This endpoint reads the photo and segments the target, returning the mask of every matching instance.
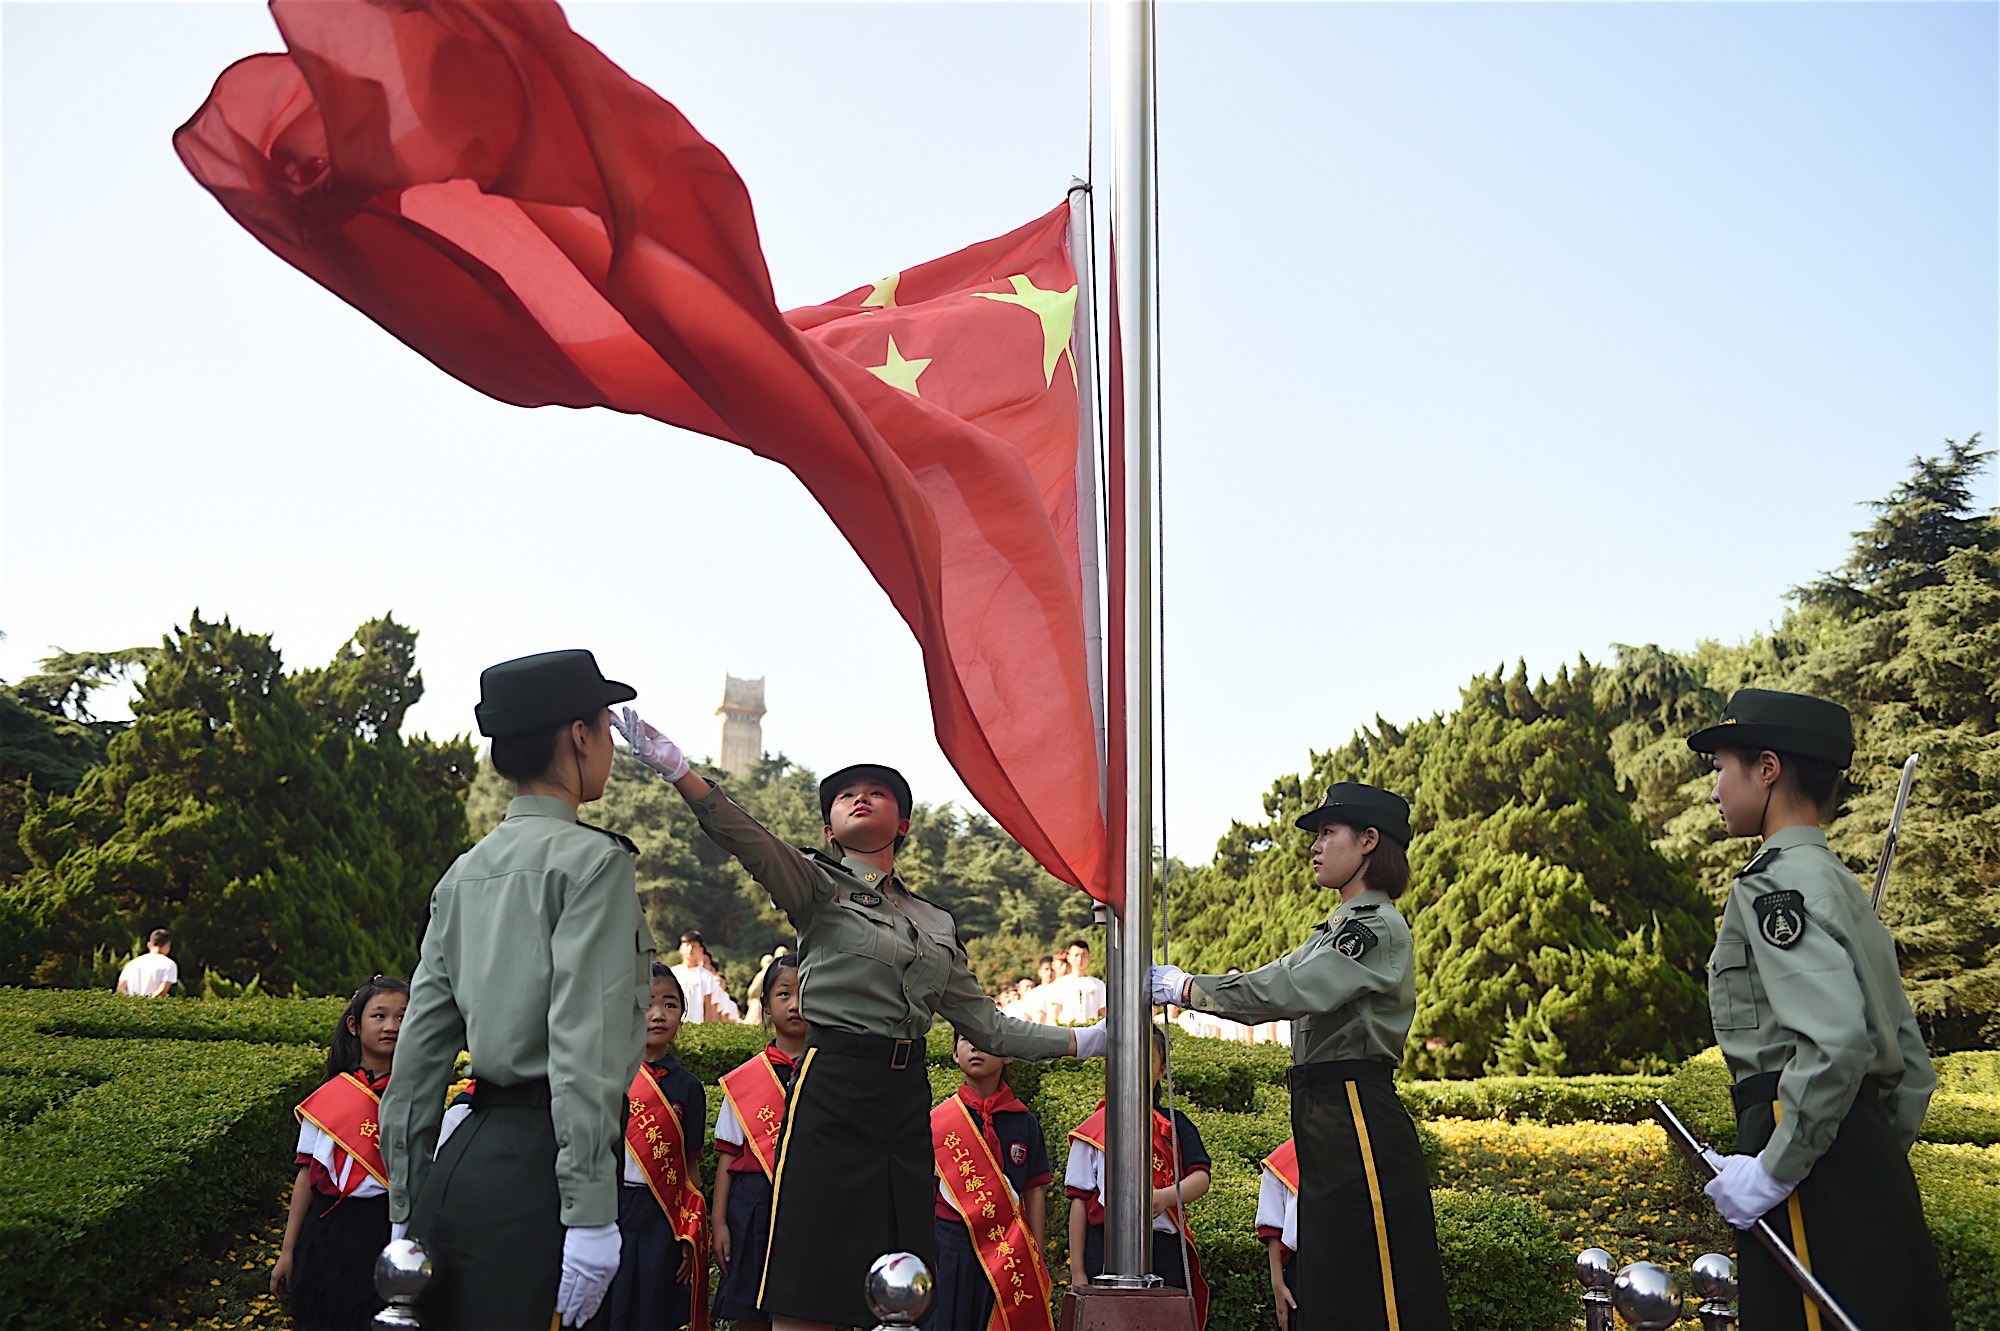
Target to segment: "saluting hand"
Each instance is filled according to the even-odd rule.
[[[690,766],[678,745],[640,718],[632,707],[623,707],[613,719],[613,725],[626,740],[634,756],[644,765],[671,782],[675,782],[688,775]]]

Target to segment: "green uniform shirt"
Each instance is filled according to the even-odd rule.
[[[1189,990],[1189,1007],[1248,1023],[1291,1019],[1294,1064],[1364,1059],[1398,1066],[1414,1016],[1415,1002],[1411,937],[1407,924],[1386,894],[1367,888],[1339,906],[1293,953],[1256,970],[1241,975],[1195,976]]]
[[[923,1039],[937,1013],[981,1050],[998,1056],[1043,1059],[1066,1055],[1071,1037],[1067,1029],[1022,1021],[1001,1014],[971,974],[951,913],[903,890],[895,880],[853,856],[843,861],[792,846],[763,827],[715,786],[690,804],[707,836],[741,862],[799,931],[802,1009],[813,1024],[866,1036]]]
[[[556,1176],[565,1226],[593,1226],[616,1222],[626,1095],[642,1055],[654,941],[635,892],[634,855],[625,839],[579,823],[575,809],[553,797],[512,799],[503,822],[455,862],[435,887],[389,1090],[381,1105],[382,1148],[390,1179],[390,1218],[404,1221],[430,1167],[455,1055],[467,1048],[474,1077],[502,1086],[548,1078],[557,1149]]]
[[[1916,1138],[1937,1080],[1903,988],[1891,935],[1875,916],[1861,885],[1832,852],[1819,828],[1800,826],[1774,833],[1731,888],[1708,969],[1711,1010],[1718,1043],[1736,1081],[1761,1073],[1779,1073],[1780,1120],[1762,1155],[1767,1172],[1788,1183],[1803,1179],[1829,1146],[1867,1076],[1889,1084],[1885,1107],[1906,1149]]]

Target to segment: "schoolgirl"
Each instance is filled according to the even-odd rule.
[[[686,998],[672,967],[656,962],[652,968],[643,1062],[630,1087],[619,1199],[620,1264],[608,1294],[608,1331],[669,1331],[688,1326],[704,1331],[708,1324],[708,1241],[705,1211],[696,1173],[706,1121],[706,1092],[699,1078],[681,1066],[673,1047],[684,1017]]]
[[[1170,1116],[1156,1105],[1152,1117],[1152,1271],[1170,1288],[1193,1290],[1197,1328],[1206,1326],[1208,1294],[1184,1207],[1210,1191],[1211,1160],[1193,1122],[1176,1107]],[[1104,1270],[1106,1168],[1104,1155],[1106,1108],[1102,1100],[1091,1116],[1071,1132],[1064,1187],[1070,1199],[1070,1271],[1072,1288],[1082,1287]],[[1168,1060],[1168,1042],[1164,1027],[1152,1024],[1152,1083],[1156,1094]]]
[[[714,1315],[734,1319],[739,1331],[766,1331],[770,1323],[757,1308],[757,1287],[762,1275],[770,1227],[772,1187],[789,1088],[806,1047],[808,1029],[800,1001],[798,956],[780,952],[771,958],[752,997],[771,1025],[773,1038],[767,1048],[720,1079],[724,1098],[715,1129],[715,1147],[728,1161],[717,1170],[711,1209],[712,1246],[722,1276],[715,1294]]]
[[[1295,1139],[1290,1138],[1262,1161],[1258,1207],[1255,1222],[1257,1236],[1266,1244],[1278,1331],[1291,1331],[1297,1308],[1295,1259],[1298,1241],[1297,1226],[1299,1174]]]
[[[295,1158],[298,1164],[284,1238],[269,1281],[272,1295],[287,1299],[294,1324],[301,1331],[365,1331],[384,1303],[374,1292],[373,1266],[389,1237],[387,1177],[380,1150],[379,1100],[389,1081],[410,988],[405,980],[377,975],[355,992],[335,1028],[322,1085],[294,1110],[300,1126]]]

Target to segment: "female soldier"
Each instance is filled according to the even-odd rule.
[[[1706,1190],[1726,1221],[1742,1230],[1767,1217],[1862,1328],[1949,1328],[1949,1301],[1907,1157],[1937,1081],[1903,988],[1893,941],[1857,881],[1830,849],[1818,823],[1853,755],[1851,718],[1838,704],[1804,695],[1746,688],[1732,696],[1720,724],[1689,737],[1690,749],[1714,756],[1716,796],[1729,836],[1761,836],[1761,849],[1733,883],[1708,969],[1716,1038],[1733,1075],[1739,1150],[1756,1154],[1709,1155],[1719,1173]],[[1819,1329],[1819,1312],[1758,1244],[1739,1244],[1740,1316],[1745,1327]]]
[[[1348,1330],[1428,1331],[1451,1327],[1425,1162],[1414,1125],[1394,1092],[1392,1079],[1414,1016],[1411,933],[1393,903],[1408,884],[1409,804],[1389,791],[1354,782],[1331,785],[1321,805],[1296,821],[1314,835],[1311,853],[1316,884],[1340,893],[1337,908],[1294,953],[1246,974],[1192,977],[1172,965],[1152,968],[1152,999],[1252,1023],[1290,1019],[1293,1024],[1292,1118],[1299,1169],[1296,1331]]]
[[[398,1045],[397,1074],[382,1102],[380,1119],[394,1237],[407,1231],[427,1247],[437,1269],[422,1305],[424,1323],[435,1331],[549,1331],[553,1313],[571,1327],[591,1322],[619,1265],[618,1195],[628,1089],[642,1055],[654,944],[635,893],[632,843],[577,820],[578,805],[601,798],[613,758],[608,704],[634,698],[631,687],[603,679],[589,651],[544,652],[485,670],[476,715],[481,733],[493,738],[492,762],[517,788],[504,820],[451,867],[436,886]],[[432,1159],[456,1054],[469,1048],[476,1082],[470,1115]]]
[[[798,928],[804,1007],[810,1024],[806,1051],[793,1084],[773,1185],[771,1236],[757,1301],[777,1329],[874,1324],[863,1298],[866,1273],[873,1260],[888,1251],[913,1251],[935,1269],[933,1205],[935,1186],[924,1038],[939,1014],[978,1048],[1009,1058],[1096,1057],[1105,1049],[1104,1025],[1073,1031],[1003,1017],[971,974],[951,914],[907,890],[895,874],[894,857],[909,829],[912,793],[900,773],[875,763],[850,766],[828,776],[819,787],[826,851],[796,848],[768,831],[712,784],[691,770],[678,747],[627,709],[618,725],[639,760],[670,781],[690,805],[708,837],[736,857]]]

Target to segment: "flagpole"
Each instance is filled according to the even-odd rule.
[[[1155,294],[1153,142],[1153,0],[1112,0],[1114,133],[1111,242],[1115,309],[1122,362],[1122,486],[1113,487],[1114,502],[1122,502],[1122,542],[1115,550],[1123,569],[1120,611],[1123,696],[1112,701],[1123,713],[1123,745],[1109,757],[1121,767],[1123,803],[1109,812],[1123,824],[1116,839],[1118,880],[1108,972],[1107,1167],[1105,1274],[1098,1283],[1115,1286],[1145,1285],[1151,1278],[1150,1046],[1151,876],[1153,825],[1155,576],[1153,563],[1156,419]]]

